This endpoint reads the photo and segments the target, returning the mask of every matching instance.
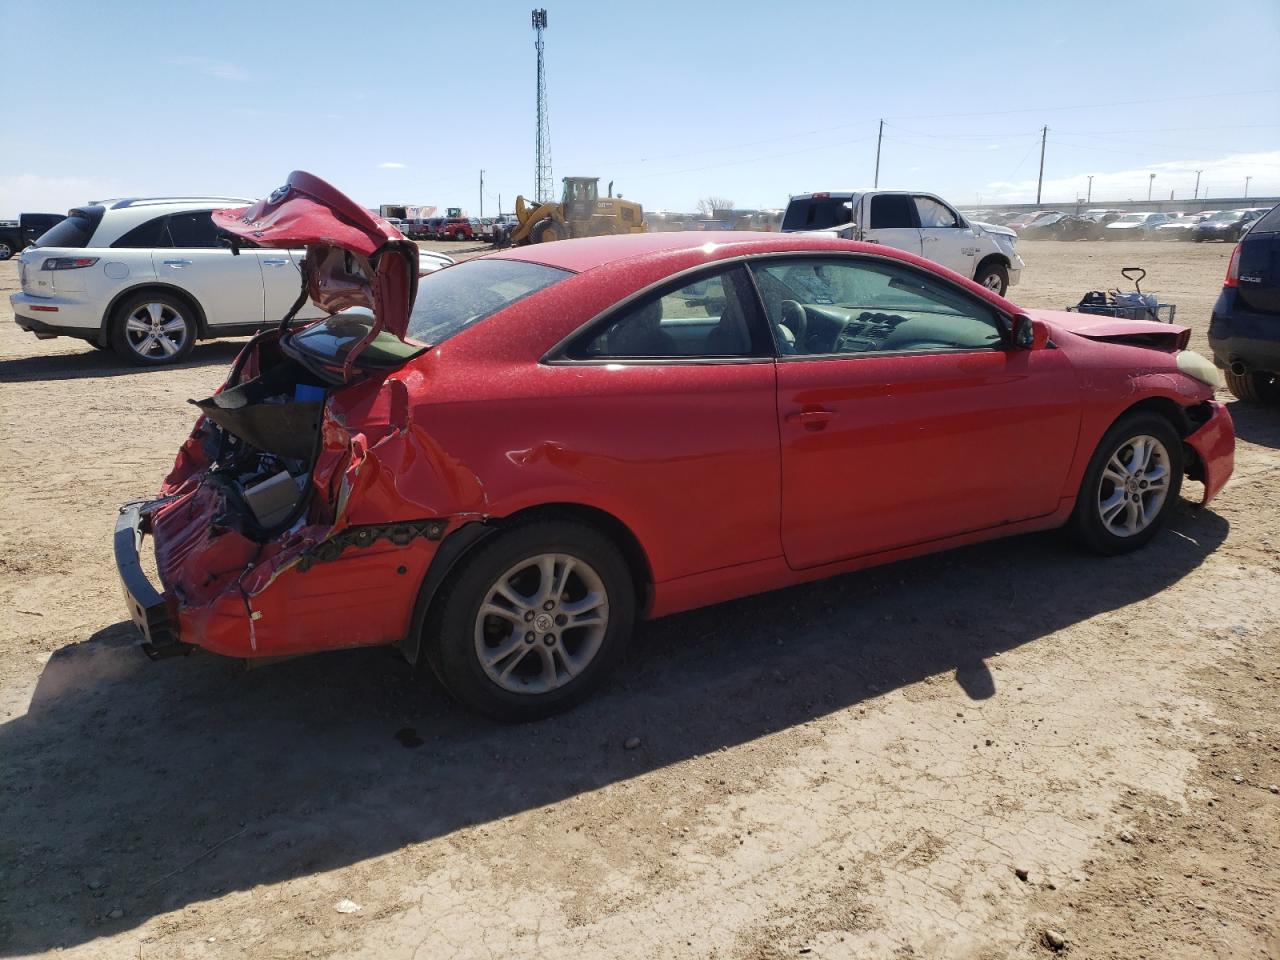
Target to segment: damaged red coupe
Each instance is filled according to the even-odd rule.
[[[1213,398],[1217,372],[1187,346],[1186,328],[1022,308],[936,264],[879,246],[792,234],[645,234],[555,242],[499,252],[419,277],[415,244],[322,181],[298,172],[264,202],[214,214],[221,229],[260,246],[308,248],[299,307],[308,297],[330,316],[298,330],[287,323],[250,341],[200,415],[157,499],[122,507],[114,542],[128,604],[153,658],[202,648],[233,657],[274,657],[365,645],[396,644],[412,662],[428,663],[461,702],[501,719],[535,718],[571,704],[599,684],[638,620],[994,537],[1068,525],[1089,548],[1106,555],[1141,547],[1159,531],[1187,476],[1203,484],[1202,503],[1218,493],[1232,471],[1234,435],[1229,413]],[[138,554],[150,535],[161,585],[151,585]]]

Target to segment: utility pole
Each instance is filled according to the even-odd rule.
[[[1037,186],[1036,204],[1039,205],[1041,201],[1041,196],[1043,179],[1045,148],[1047,137],[1047,124],[1042,129],[1042,146],[1040,158],[1040,163],[1039,176]]]
[[[479,188],[479,216],[483,218],[484,179],[484,170],[480,169]]]
[[[1203,171],[1201,170],[1196,170],[1196,178],[1193,199],[1199,199],[1199,192],[1200,178]]]
[[[1152,193],[1154,180],[1156,177],[1156,173],[1150,173],[1149,176],[1149,181],[1148,194],[1147,201],[1150,202],[1152,198]]]
[[[1091,195],[1093,175],[1089,175],[1087,179],[1088,179],[1088,187],[1087,194],[1086,203],[1091,203]]]
[[[539,202],[548,202],[553,199],[552,173],[549,137],[549,124],[544,67],[544,46],[543,33],[548,24],[546,9],[534,9],[532,13],[532,25],[536,35],[537,66],[536,89],[537,127],[535,169],[535,199]]]
[[[1245,180],[1244,197],[1246,200],[1248,196],[1249,183],[1253,176],[1246,176]]]
[[[883,132],[884,121],[880,118],[879,125],[879,131],[877,141],[877,145],[873,188],[878,188],[878,178],[880,165],[881,147]]]

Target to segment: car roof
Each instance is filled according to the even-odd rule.
[[[177,197],[130,198],[97,201],[90,206],[104,206],[104,213],[87,245],[94,248],[108,246],[133,228],[156,217],[193,210],[210,210],[247,206],[257,202],[251,199],[220,196],[189,196]]]
[[[862,249],[866,252],[919,262],[918,258],[879,246],[836,239],[828,235],[746,231],[680,231],[631,234],[574,239],[517,247],[490,255],[492,259],[521,260],[581,273],[603,265],[643,258],[658,259],[696,252],[709,261],[754,254]]]

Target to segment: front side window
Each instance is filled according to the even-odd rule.
[[[574,359],[645,358],[653,359],[747,357],[772,352],[762,334],[754,337],[750,319],[754,311],[747,278],[741,267],[732,267],[649,295],[590,331],[569,348],[568,355]]]
[[[173,248],[217,248],[222,246],[219,242],[217,229],[211,219],[211,211],[193,211],[184,213],[170,215],[168,219],[168,227],[171,244]]]
[[[931,198],[920,196],[914,198],[921,228],[953,228],[959,225],[955,213],[943,204]]]
[[[869,223],[869,229],[913,228],[917,226],[915,215],[915,207],[911,197],[903,194],[881,194],[871,197]]]
[[[939,279],[898,264],[861,259],[789,258],[755,262],[751,266],[780,355],[862,354],[993,349],[1002,346],[1002,319],[994,310]]]

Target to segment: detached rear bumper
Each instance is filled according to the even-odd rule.
[[[1234,463],[1235,435],[1233,421],[1225,405],[1217,401],[1207,401],[1211,412],[1209,419],[1186,438],[1186,443],[1193,448],[1199,457],[1203,475],[1204,493],[1201,504],[1208,504],[1227,482],[1232,474]]]
[[[149,517],[142,511],[148,504],[143,501],[122,506],[115,526],[114,549],[117,567],[127,608],[143,639],[142,648],[149,658],[156,659],[189,653],[193,646],[180,641],[178,624],[163,594],[152,585],[141,565],[140,550],[142,539],[149,530]]]

